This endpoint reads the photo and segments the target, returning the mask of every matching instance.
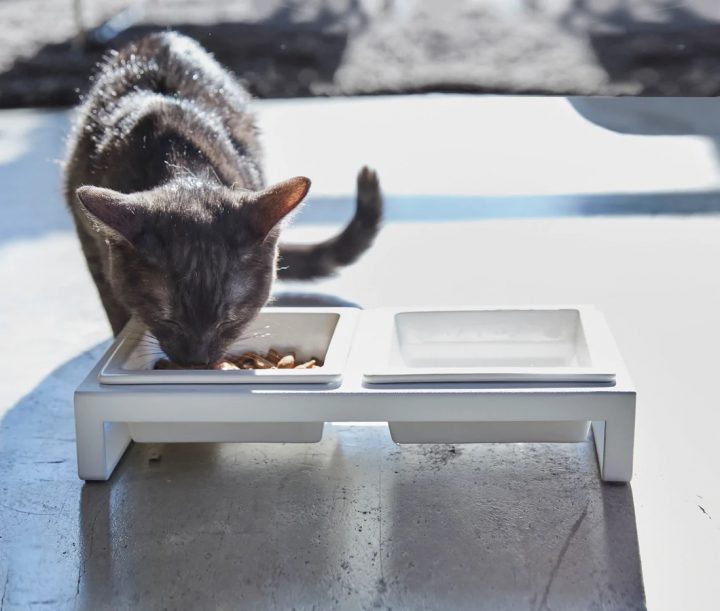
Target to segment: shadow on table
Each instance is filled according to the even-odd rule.
[[[523,195],[497,196],[390,195],[385,197],[384,222],[422,223],[453,222],[468,220],[529,219],[588,217],[717,215],[720,211],[720,192],[716,190],[705,191],[637,193],[581,194],[527,196]],[[317,196],[310,199],[308,204],[292,220],[293,226],[312,225],[341,225],[349,221],[354,209],[354,203],[350,197]],[[720,149],[715,140],[708,140],[712,145]]]
[[[60,172],[60,161],[64,155],[65,138],[69,129],[69,113],[61,112],[37,112],[19,114],[14,126],[10,125],[7,116],[0,125],[0,140],[3,144],[3,153],[12,155],[7,161],[0,161],[0,179],[3,221],[0,225],[0,245],[13,240],[39,237],[53,232],[73,230],[72,221],[64,203]],[[24,124],[20,131],[14,130],[17,124]]]
[[[559,23],[574,35],[586,39],[588,48],[594,54],[597,66],[603,70],[609,83],[627,87],[626,93],[632,95],[657,96],[717,96],[720,89],[720,43],[718,36],[720,22],[708,16],[709,12],[692,2],[616,2],[613,7],[590,0],[573,0],[570,5],[560,16]]]
[[[414,222],[429,223],[465,220],[647,215],[683,215],[700,214],[715,215],[720,213],[720,193],[716,190],[685,192],[547,195],[543,196],[493,196],[387,195],[383,222]],[[0,184],[2,188],[3,218],[8,222],[0,223],[0,245],[16,240],[40,237],[56,232],[73,232],[73,226],[61,192],[60,160],[63,154],[64,138],[69,128],[69,112],[40,112],[24,116],[28,127],[18,133],[10,132],[7,123],[0,123],[0,140],[6,139],[18,148],[8,161],[0,164]],[[293,219],[293,225],[331,225],[339,229],[352,218],[355,205],[353,197],[311,196],[308,202]],[[283,305],[319,305],[319,301],[305,292],[282,295]],[[716,136],[707,139],[719,151],[720,139]],[[703,102],[686,104],[701,111]],[[608,102],[608,108],[619,105]],[[629,103],[623,107],[641,105]]]
[[[234,607],[444,608],[462,609],[533,608],[644,608],[644,597],[631,486],[604,485],[599,481],[592,443],[568,444],[419,445],[396,446],[383,426],[328,425],[319,444],[132,444],[110,481],[83,484],[76,477],[72,392],[108,345],[103,342],[56,369],[5,415],[0,425],[0,479],[3,489],[0,512],[7,571],[6,602],[12,609],[51,600],[53,608],[119,608],[135,606]]]

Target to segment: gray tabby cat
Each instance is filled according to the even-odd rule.
[[[218,361],[268,300],[276,273],[283,278],[309,279],[330,274],[339,266],[351,263],[369,247],[378,231],[382,213],[382,200],[376,174],[365,167],[359,175],[356,211],[353,220],[338,236],[324,243],[307,246],[278,246],[279,222],[305,198],[311,181],[301,176],[267,187],[263,180],[257,131],[248,108],[249,96],[236,80],[194,41],[171,32],[149,36],[110,56],[101,67],[83,104],[70,141],[65,170],[65,193],[89,267],[115,335],[134,316],[150,329],[169,358],[183,366],[206,366]]]

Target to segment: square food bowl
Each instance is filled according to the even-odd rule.
[[[159,346],[147,332],[136,326],[125,331],[106,364],[97,375],[101,384],[321,384],[336,383],[341,380],[357,321],[358,310],[351,308],[265,308],[245,331],[242,338],[230,347],[229,355],[238,356],[248,351],[264,354],[272,347],[282,354],[293,352],[298,363],[315,358],[322,362],[322,366],[310,369],[191,370],[155,370],[154,365],[162,355]]]
[[[590,306],[563,308],[466,308],[441,310],[397,308],[379,310],[373,313],[377,337],[364,362],[372,364],[365,370],[364,381],[371,385],[422,385],[426,387],[440,387],[446,384],[491,384],[517,387],[532,386],[613,385],[615,380],[614,347],[600,313]],[[389,422],[391,437],[398,443],[552,442],[580,442],[587,438],[589,422],[579,421],[499,422]]]
[[[364,373],[364,381],[373,384],[447,382],[468,383],[486,382],[611,384],[615,379],[611,346],[603,333],[601,315],[592,307],[567,308],[457,309],[439,310],[417,309],[384,309],[373,312],[377,340],[372,349],[374,356],[367,361],[370,365]]]
[[[320,367],[311,369],[225,370],[153,370],[154,364],[159,358],[156,352],[149,358],[148,337],[142,328],[132,323],[124,330],[106,364],[97,375],[100,384],[119,385],[148,385],[145,392],[152,396],[154,391],[178,385],[224,385],[273,384],[277,385],[338,384],[342,377],[357,322],[358,310],[351,308],[265,308],[246,331],[243,338],[231,347],[230,354],[239,355],[247,351],[264,354],[272,347],[282,353],[294,352],[298,362],[318,357],[324,364]],[[128,426],[130,437],[137,442],[263,442],[306,443],[319,442],[322,437],[324,422],[252,422],[248,423],[228,422],[224,423],[182,422],[130,422]]]

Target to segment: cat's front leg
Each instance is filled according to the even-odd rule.
[[[119,303],[113,294],[111,286],[103,270],[103,262],[100,248],[107,246],[98,244],[97,239],[94,235],[89,235],[82,220],[75,217],[77,231],[88,268],[96,286],[114,335],[117,336],[130,319],[130,315],[126,308]]]

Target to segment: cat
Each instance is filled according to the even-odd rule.
[[[304,246],[278,245],[281,221],[299,205],[310,189],[310,180],[300,176],[269,186],[264,185],[258,131],[249,108],[250,97],[237,80],[194,40],[170,31],[150,35],[112,53],[101,63],[90,91],[82,102],[69,141],[64,170],[65,195],[88,265],[115,336],[133,316],[148,328],[170,360],[181,366],[209,366],[219,361],[269,299],[274,278],[311,279],[332,274],[337,267],[354,262],[373,242],[382,221],[382,198],[377,174],[365,166],[358,175],[356,213],[341,234],[323,243]]]

